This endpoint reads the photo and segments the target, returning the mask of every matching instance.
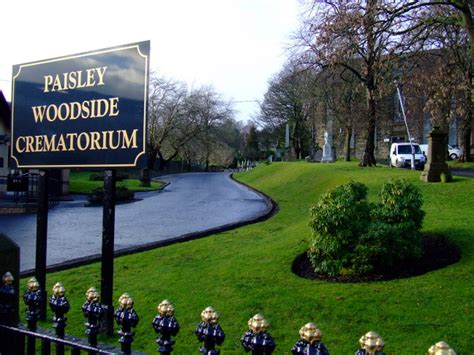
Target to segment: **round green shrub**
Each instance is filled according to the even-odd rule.
[[[331,275],[336,275],[341,273],[343,269],[351,268],[355,261],[354,249],[358,242],[360,235],[364,234],[370,221],[370,209],[367,200],[367,189],[365,185],[355,182],[351,182],[345,185],[340,185],[324,194],[316,205],[311,208],[311,220],[310,225],[313,230],[312,243],[311,241],[309,256],[315,271]]]
[[[89,177],[89,180],[92,181],[103,181],[103,174],[95,173],[91,173]]]
[[[133,200],[134,198],[134,192],[128,189],[127,187],[123,186],[117,186],[116,189],[115,194],[115,198],[116,202],[120,202]],[[89,202],[92,204],[98,204],[103,202],[104,196],[104,189],[102,188],[96,188],[98,189],[94,189],[92,195],[88,197]]]
[[[380,196],[381,202],[377,204],[368,204],[367,199],[367,189],[364,184],[352,182],[339,186],[323,195],[319,201],[311,210],[311,220],[310,225],[313,230],[312,240],[310,245],[309,256],[315,271],[330,275],[353,274],[383,273],[399,262],[419,257],[421,253],[421,228],[424,215],[421,194],[416,186],[403,180],[393,180],[384,185]]]

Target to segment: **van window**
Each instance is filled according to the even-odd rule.
[[[398,154],[412,154],[411,146],[409,145],[402,145],[398,146]],[[418,144],[413,146],[414,148],[415,154],[421,154],[421,150]]]

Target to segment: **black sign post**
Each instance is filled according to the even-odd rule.
[[[47,182],[48,175],[45,169],[58,168],[104,168],[104,192],[102,250],[101,292],[102,302],[107,307],[106,330],[111,335],[113,331],[113,276],[115,197],[115,169],[122,167],[137,167],[145,154],[150,41],[146,41],[110,48],[13,66],[12,95],[11,159],[18,169],[41,169],[39,182],[38,201],[36,266],[37,278],[44,290],[46,282],[46,255],[48,200]]]
[[[47,238],[48,216],[48,193],[49,175],[47,170],[40,170],[38,179],[37,204],[37,215],[36,246],[36,257],[35,261],[36,277],[40,285],[40,288],[43,299],[40,310],[40,319],[45,321],[46,317],[47,294],[46,287],[46,273],[47,251]]]
[[[112,336],[114,327],[113,318],[113,281],[114,259],[114,236],[115,214],[115,201],[116,179],[116,173],[115,169],[104,171],[104,189],[103,212],[102,252],[101,279],[101,295],[102,303],[107,305],[103,327],[108,336]]]

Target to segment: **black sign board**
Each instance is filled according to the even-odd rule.
[[[15,175],[9,174],[7,177],[7,191],[20,192],[24,192],[28,191],[29,184],[29,180],[28,175],[25,174],[21,175]]]
[[[11,145],[11,158],[18,168],[123,167],[136,167],[139,157],[145,154],[148,79],[150,42],[146,41],[117,47],[13,66]]]

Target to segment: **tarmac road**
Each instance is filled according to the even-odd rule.
[[[118,252],[183,237],[188,234],[255,219],[269,212],[272,206],[263,196],[232,180],[229,173],[192,173],[162,176],[159,180],[171,183],[160,192],[135,193],[135,197],[142,200],[116,206],[115,229],[115,252]],[[102,240],[102,206],[92,207],[83,207],[85,200],[84,196],[77,196],[74,201],[61,203],[49,211],[48,226],[47,267],[69,263],[93,256],[100,257]],[[21,247],[21,272],[31,271],[35,265],[36,231],[36,213],[25,215],[0,215],[0,232],[14,240]]]

